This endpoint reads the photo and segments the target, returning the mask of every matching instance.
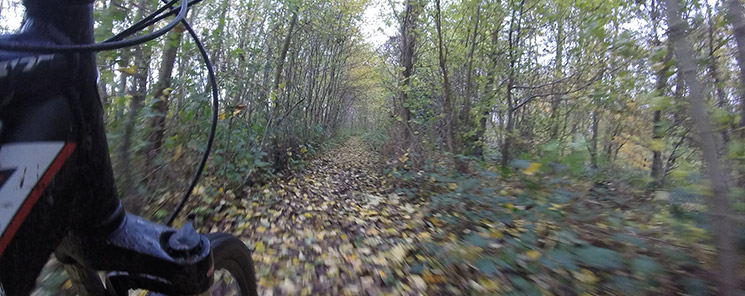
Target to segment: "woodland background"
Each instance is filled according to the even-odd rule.
[[[485,249],[456,263],[474,266],[490,280],[510,267],[504,282],[515,291],[549,291],[544,274],[579,294],[608,291],[734,295],[742,276],[737,255],[745,238],[742,228],[745,198],[745,24],[741,0],[634,1],[610,0],[475,0],[443,1],[409,0],[372,3],[368,0],[212,0],[197,4],[187,15],[207,47],[219,79],[220,111],[216,142],[199,195],[213,197],[227,192],[250,199],[252,190],[302,171],[318,156],[353,136],[382,158],[377,168],[389,191],[428,203],[430,227],[517,229],[514,255],[492,255]],[[123,199],[130,210],[163,219],[188,181],[206,141],[210,119],[207,75],[193,43],[179,26],[165,37],[135,48],[99,53],[100,91],[103,98],[111,152]],[[158,1],[150,0],[96,0],[98,41],[115,34],[155,9]],[[395,33],[380,45],[362,34],[364,11],[374,4],[382,8],[374,15]],[[541,228],[558,236],[563,222],[577,231],[555,246],[545,245]],[[19,10],[20,4],[2,0],[0,14]],[[462,244],[482,245],[466,234],[457,235]],[[507,211],[510,221],[488,215]],[[6,13],[2,21],[7,31],[13,28]],[[484,236],[507,243],[501,233]],[[504,256],[528,259],[514,264]],[[538,258],[559,258],[551,265]],[[519,236],[531,232],[535,240]]]

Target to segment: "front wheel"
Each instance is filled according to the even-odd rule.
[[[211,295],[216,296],[257,296],[257,286],[255,273],[251,250],[239,239],[232,235],[225,233],[210,233],[205,235],[210,240],[214,266],[214,281],[211,291]]]

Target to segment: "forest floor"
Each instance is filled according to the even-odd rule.
[[[426,289],[427,283],[423,277],[412,273],[405,257],[420,237],[429,235],[423,214],[427,204],[407,202],[397,195],[383,191],[385,180],[376,166],[380,164],[378,155],[370,151],[359,138],[352,138],[340,146],[311,161],[305,171],[255,190],[248,195],[253,197],[216,216],[214,220],[218,222],[210,229],[231,232],[240,237],[253,248],[260,295],[378,295],[382,293],[403,294],[420,294]],[[430,274],[427,279],[432,280],[436,278]]]
[[[653,295],[707,295],[715,293],[711,271],[714,250],[697,202],[675,192],[656,192],[568,176],[538,163],[518,163],[508,175],[482,167],[473,167],[468,175],[431,167],[418,170],[407,169],[407,155],[399,159],[401,169],[383,167],[384,159],[359,137],[352,137],[307,162],[304,168],[250,188],[240,194],[216,186],[217,179],[205,178],[206,186],[200,186],[185,211],[193,214],[200,232],[227,232],[238,236],[252,249],[260,295]],[[40,290],[57,292],[62,285],[65,295],[70,295],[70,283],[58,272],[42,272]],[[173,207],[165,202],[176,197],[167,195],[153,203],[149,213],[156,218],[158,210]]]
[[[470,174],[458,174],[440,169],[413,170],[404,168],[383,170],[383,158],[369,149],[366,142],[358,137],[353,137],[309,162],[305,169],[250,189],[242,199],[228,191],[209,198],[198,199],[212,221],[203,226],[202,232],[226,231],[238,236],[253,249],[260,295],[603,295],[676,294],[703,295],[710,292],[711,240],[696,220],[686,205],[670,208],[666,205],[667,193],[652,194],[648,191],[626,187],[617,188],[614,184],[574,178],[540,169],[540,164],[527,162],[507,175],[475,167]],[[399,162],[407,163],[406,154]]]

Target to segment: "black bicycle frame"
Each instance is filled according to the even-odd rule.
[[[74,284],[82,295],[125,295],[128,288],[144,288],[166,294],[199,294],[211,285],[213,268],[209,240],[198,234],[190,226],[177,230],[125,213],[118,198],[105,135],[102,104],[96,88],[97,72],[94,53],[62,54],[39,54],[0,51],[0,235],[0,280],[7,295],[28,295],[35,285],[36,277],[52,252],[64,264]],[[92,0],[25,0],[26,16],[21,33],[1,36],[0,40],[46,45],[89,44],[94,42]],[[110,271],[105,287],[98,278],[97,270]]]

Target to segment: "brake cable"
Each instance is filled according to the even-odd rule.
[[[179,12],[179,10],[173,9],[166,13],[158,16],[163,10],[167,8],[172,7],[172,5],[167,5],[162,8],[154,12],[149,15],[118,34],[107,39],[104,42],[116,41],[132,35],[138,31],[144,28],[152,25],[162,20]],[[204,0],[192,0],[188,2],[188,7],[192,7],[197,4]],[[171,0],[174,1],[179,1],[177,0]]]
[[[218,88],[216,77],[213,67],[206,50],[195,32],[191,26],[186,20],[181,20],[185,28],[193,38],[205,63],[207,69],[210,82],[213,100],[212,113],[212,120],[206,148],[193,179],[188,189],[167,221],[166,225],[171,226],[179,213],[183,208],[199,180],[199,179],[208,159],[211,148],[213,144],[217,126],[219,100],[217,87]]]
[[[166,5],[157,9],[157,10],[145,17],[140,20],[136,23],[127,28],[123,31],[103,41],[104,43],[107,42],[118,41],[123,39],[139,31],[145,27],[150,26],[147,24],[155,18],[155,17],[171,7],[179,0],[172,0],[169,2],[165,3]]]

